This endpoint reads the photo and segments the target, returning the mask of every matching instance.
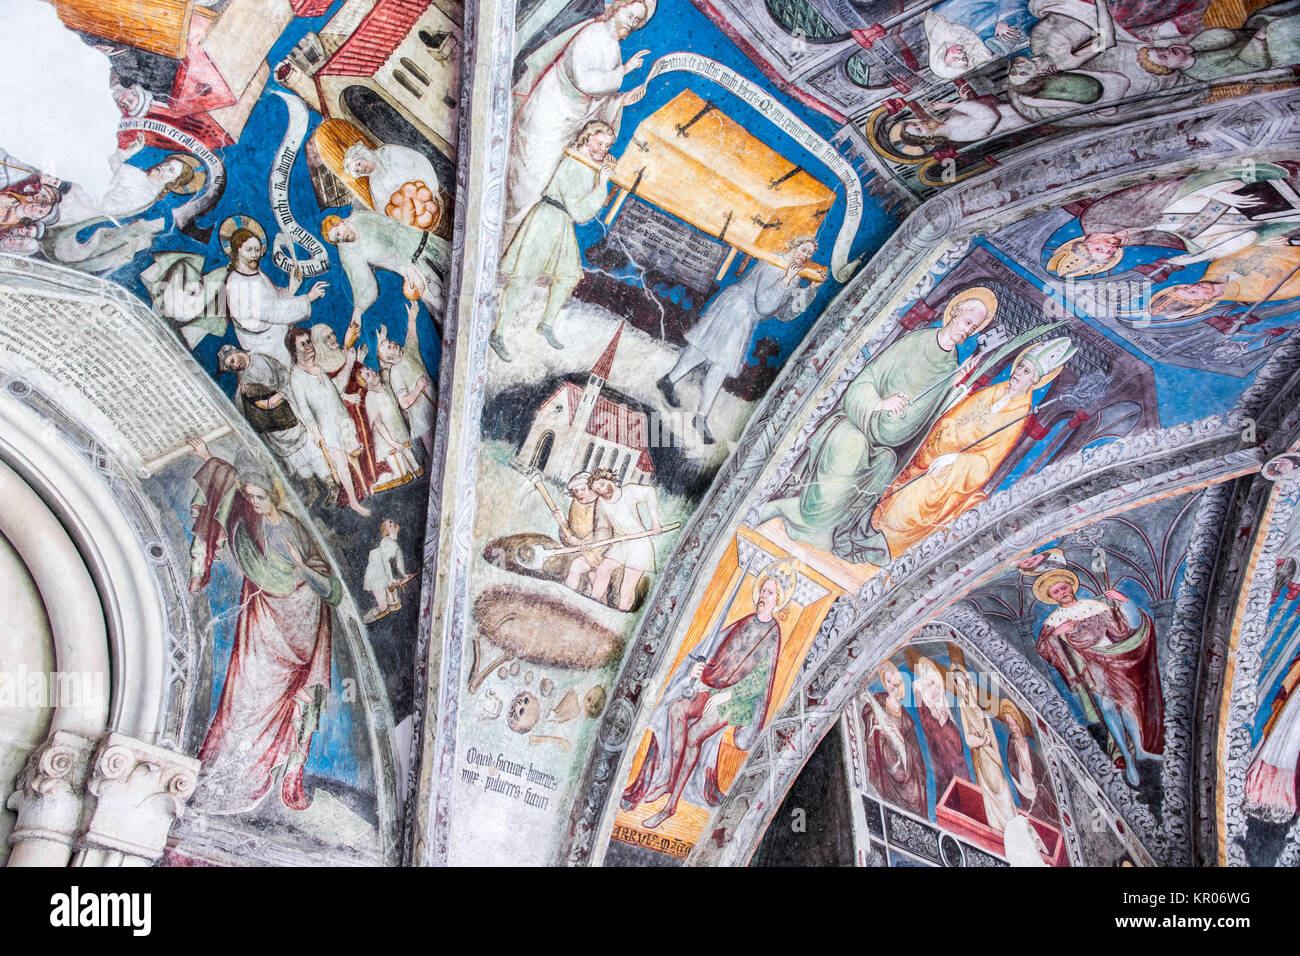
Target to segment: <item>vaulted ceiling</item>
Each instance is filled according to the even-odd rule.
[[[22,0],[32,63],[21,99],[60,124],[0,110],[0,458],[70,533],[108,622],[98,645],[118,676],[105,713],[72,727],[52,700],[0,721],[0,794],[14,793],[2,830],[34,834],[44,753],[76,752],[88,787],[111,734],[175,756],[178,800],[139,853],[162,863],[737,865],[797,860],[798,841],[773,838],[795,805],[831,822],[843,861],[866,865],[1271,865],[1297,862],[1296,799],[1300,483],[1300,132],[1296,4],[1083,2],[576,1],[290,0],[149,5]],[[20,599],[50,603],[46,576],[7,505],[0,522]],[[22,640],[23,667],[55,674],[70,651],[52,614]],[[114,846],[105,821],[67,844]],[[280,641],[301,659],[285,667],[258,656]],[[110,499],[122,519],[87,523],[84,511]],[[128,642],[120,606],[151,624]]]

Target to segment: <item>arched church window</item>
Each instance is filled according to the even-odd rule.
[[[396,70],[393,75],[396,82],[417,98],[422,96],[422,91],[415,87],[402,71]]]
[[[403,56],[400,60],[402,67],[424,85],[428,86],[430,82],[429,77],[413,61]]]

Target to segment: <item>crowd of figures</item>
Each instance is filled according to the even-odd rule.
[[[1170,108],[1180,102],[1176,95],[1206,82],[1288,66],[1298,60],[1297,17],[1300,7],[1291,0],[1271,5],[1253,16],[1239,29],[1196,29],[1186,16],[1181,23],[1195,31],[1188,35],[1167,19],[1166,4],[1090,3],[1083,0],[1030,0],[1029,4],[955,1],[926,13],[931,68],[937,79],[956,80],[999,58],[1011,57],[1003,96],[978,96],[966,85],[956,84],[957,100],[930,103],[928,110],[914,103],[916,118],[904,122],[898,137],[903,143],[924,147],[981,140],[1044,122],[1060,126],[1109,125]]]
[[[434,430],[436,381],[420,352],[437,356],[445,287],[450,253],[449,197],[437,171],[447,144],[430,136],[392,90],[380,88],[380,105],[338,117],[338,104],[322,97],[288,66],[319,39],[291,15],[258,10],[249,29],[250,5],[235,2],[195,16],[187,52],[175,57],[144,49],[113,13],[90,11],[79,23],[85,42],[110,58],[112,72],[102,101],[119,129],[107,186],[99,195],[32,162],[17,142],[0,151],[0,253],[40,258],[113,279],[145,298],[228,393],[272,457],[254,455],[230,441],[190,441],[200,466],[192,473],[191,592],[210,609],[219,625],[214,670],[229,651],[224,679],[215,673],[211,712],[199,702],[194,716],[209,727],[197,754],[203,763],[196,804],[213,813],[245,813],[268,805],[302,812],[312,806],[312,772],[367,787],[346,741],[350,718],[332,716],[336,753],[313,752],[312,738],[325,723],[331,688],[360,665],[338,663],[342,601],[349,590],[368,594],[363,621],[372,625],[403,608],[403,587],[416,577],[400,540],[422,529]],[[410,5],[381,37],[353,11],[319,27],[335,34],[330,44],[420,41],[423,57],[451,56],[455,37],[443,32],[432,46],[419,38],[447,16],[434,5]],[[394,706],[410,691],[410,641],[398,634],[414,617],[407,614],[371,632],[379,656],[396,659],[396,672],[382,675]],[[266,59],[288,29],[299,44],[269,80]],[[156,32],[184,28],[169,6],[148,11]],[[268,464],[273,458],[298,494],[299,505]],[[214,567],[236,571],[237,592]]]
[[[869,690],[859,698],[865,769],[872,787],[884,802],[965,835],[965,828],[987,828],[997,834],[998,848],[1014,865],[1047,865],[1051,855],[1035,823],[1059,830],[1058,805],[1046,764],[1033,740],[1038,736],[1033,723],[1011,699],[992,697],[957,659],[946,665],[911,649],[900,664],[887,660],[878,669],[880,691]]]
[[[112,157],[113,176],[103,195],[97,199],[78,184],[65,182],[30,165],[0,149],[0,252],[26,256],[36,255],[89,272],[107,274],[129,264],[136,254],[148,248],[164,230],[165,218],[153,208],[168,196],[190,196],[202,189],[207,177],[200,161],[190,153],[170,153],[146,170],[128,162],[145,147],[145,137],[138,133]]]
[[[855,113],[874,106],[863,128],[872,149],[922,195],[992,166],[1010,152],[1047,136],[1145,119],[1212,99],[1293,84],[1289,70],[1300,58],[1300,6],[1293,0],[1242,7],[1238,18],[1212,9],[1207,0],[1138,3],[1116,0],[949,0],[938,4],[916,4],[914,10],[875,12],[885,26],[853,32],[867,47],[851,53],[846,70],[858,89],[842,94]],[[854,49],[847,36],[829,38]]]

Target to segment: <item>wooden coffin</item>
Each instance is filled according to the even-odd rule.
[[[1005,856],[1005,848],[1002,834],[988,824],[985,812],[983,795],[979,787],[965,780],[954,777],[946,791],[936,806],[936,820],[942,828],[967,841],[999,856]],[[1062,833],[1057,827],[1036,817],[1028,816],[1029,821],[1041,839],[1048,852],[1048,863],[1053,866],[1069,866]]]
[[[770,148],[725,113],[690,90],[685,90],[639,124],[611,179],[616,185],[752,257],[782,265],[788,242],[797,236],[815,236],[835,199],[835,192]],[[825,267],[811,266],[802,273],[818,282],[826,277]]]
[[[152,0],[147,4],[134,0],[54,0],[60,18],[70,29],[83,31],[108,40],[167,57],[182,59],[186,56],[191,17],[194,12],[194,0]]]

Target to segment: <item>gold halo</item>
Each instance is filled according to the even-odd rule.
[[[891,125],[887,133],[882,134],[881,127],[890,120],[886,106],[879,106],[870,114],[863,127],[870,145],[879,154],[895,162],[907,165],[915,165],[925,162],[929,157],[929,151],[924,147],[903,144],[895,137],[895,126]],[[901,132],[901,121],[896,128]],[[916,152],[906,152],[906,150],[916,150]]]
[[[228,218],[222,223],[219,229],[219,237],[222,248],[228,258],[233,259],[233,254],[230,248],[230,240],[235,231],[242,228],[252,232],[259,240],[265,250],[266,244],[266,233],[262,226],[252,217],[237,215]]]
[[[1109,271],[1119,265],[1124,255],[1122,245],[1106,262],[1098,263],[1075,251],[1084,247],[1087,235],[1068,240],[1056,248],[1047,265],[1047,269],[1065,278],[1085,277]]]
[[[998,305],[997,295],[985,287],[976,286],[961,291],[953,295],[944,310],[942,323],[945,328],[951,321],[957,306],[968,299],[975,299],[986,307],[986,319],[972,331],[972,335],[985,329],[995,316]]]
[[[999,708],[998,717],[1005,720],[1014,719],[1019,725],[1023,734],[1027,737],[1032,736],[1032,726],[1028,718],[1010,699],[1002,698]]]
[[[192,195],[200,191],[207,182],[207,173],[202,169],[203,163],[193,154],[181,152],[173,152],[164,157],[163,162],[174,159],[190,168],[192,175],[191,181],[181,188],[174,188],[168,187],[168,191],[178,195]]]
[[[793,564],[788,561],[774,561],[763,569],[756,578],[752,590],[753,604],[757,605],[762,586],[766,580],[771,579],[776,584],[778,592],[778,602],[774,612],[782,610],[792,599],[797,582],[798,574]]]
[[[910,159],[915,163],[929,156],[931,151],[924,146],[906,142],[902,139],[903,127],[906,121],[901,119],[888,126],[888,139],[895,152]]]
[[[877,671],[883,686],[886,692],[893,696],[884,677],[886,670],[892,670],[900,678],[900,698],[906,694],[906,682],[899,667],[890,660],[887,659],[878,666]]]
[[[1069,582],[1076,593],[1079,587],[1079,581],[1077,575],[1067,569],[1055,569],[1041,574],[1035,579],[1033,586],[1033,593],[1036,599],[1043,603],[1052,604],[1059,604],[1059,602],[1048,594],[1048,589],[1055,584],[1064,581]]]

